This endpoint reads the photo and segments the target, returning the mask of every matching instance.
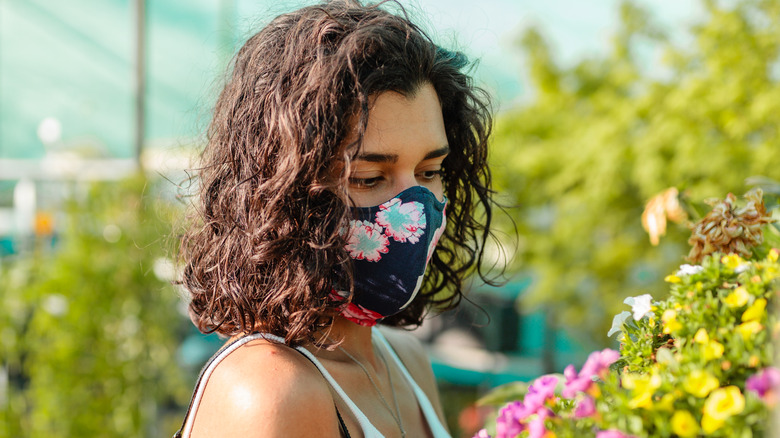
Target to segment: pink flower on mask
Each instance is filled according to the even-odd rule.
[[[429,246],[427,254],[426,262],[429,262],[442,235],[446,227],[446,207],[443,212],[442,219],[442,225],[435,231]]]
[[[350,230],[347,242],[346,248],[353,259],[375,262],[381,260],[381,255],[388,252],[389,239],[382,232],[382,228],[376,224],[366,221],[354,220],[350,222]]]
[[[384,227],[386,234],[398,242],[404,242],[408,241],[413,244],[418,242],[423,234],[426,227],[426,218],[424,212],[424,206],[420,202],[414,201],[402,203],[400,198],[393,198],[393,199],[379,206],[380,211],[376,213],[376,222],[379,226]]]
[[[341,315],[347,319],[360,325],[370,327],[376,325],[378,320],[384,317],[383,315],[365,308],[357,304],[349,302],[351,303],[345,303],[340,306]],[[330,300],[337,302],[341,302],[345,301],[345,297],[335,290],[331,290],[330,295]],[[347,292],[341,292],[345,294]]]

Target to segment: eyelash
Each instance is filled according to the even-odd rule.
[[[379,177],[365,178],[349,178],[349,183],[357,187],[365,188],[369,188],[373,187],[383,179],[383,177]],[[426,171],[422,172],[424,178],[428,180],[432,180],[437,177],[443,177],[443,170],[439,170],[432,171]]]
[[[382,177],[374,177],[372,178],[349,178],[349,183],[354,186],[364,188],[368,188],[372,187],[382,179]]]

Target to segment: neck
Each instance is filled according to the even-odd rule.
[[[327,334],[331,341],[342,341],[339,346],[365,365],[374,368],[375,371],[380,368],[380,360],[375,353],[370,327],[361,326],[340,316],[334,320],[332,328]],[[344,361],[352,361],[337,348],[333,351],[319,350],[318,355],[329,359]]]

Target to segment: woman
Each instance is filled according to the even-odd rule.
[[[306,8],[278,17],[246,43],[235,57],[232,75],[217,102],[200,173],[201,189],[198,224],[183,238],[184,284],[191,294],[190,315],[200,330],[233,337],[203,370],[183,428],[182,436],[299,437],[447,436],[434,379],[423,347],[407,332],[392,327],[419,325],[428,309],[443,310],[456,306],[461,297],[463,275],[478,269],[492,214],[485,148],[491,121],[485,97],[462,71],[466,58],[437,47],[404,16],[394,15],[379,7],[343,0]]]

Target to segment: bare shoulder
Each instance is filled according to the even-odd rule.
[[[254,340],[238,348],[219,363],[206,384],[202,401],[196,413],[192,437],[203,437],[240,436],[244,437],[311,436],[338,437],[339,433],[333,399],[327,383],[312,363],[292,348],[262,340]]]

